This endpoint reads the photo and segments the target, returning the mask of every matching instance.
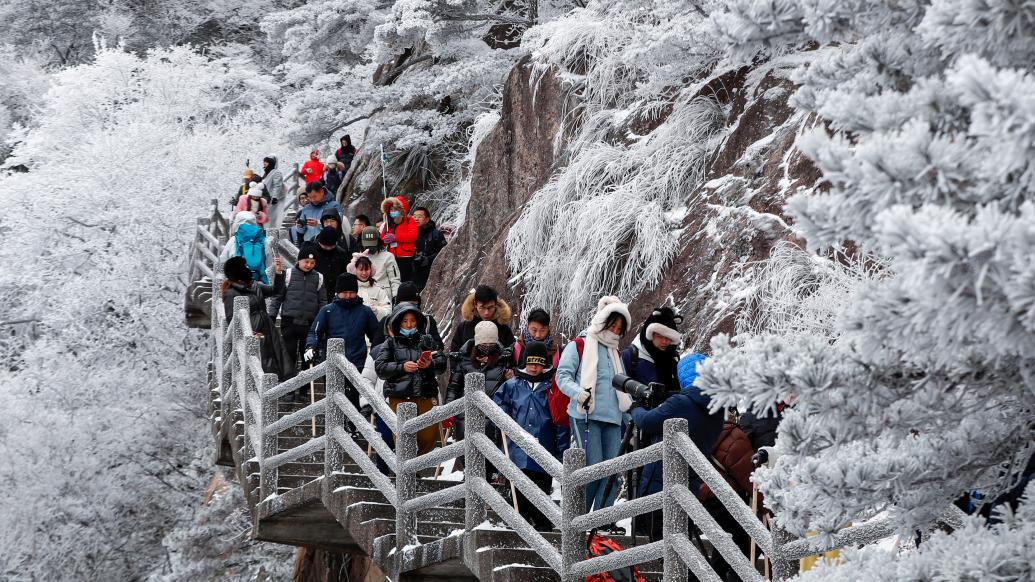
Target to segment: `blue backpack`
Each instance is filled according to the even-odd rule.
[[[247,265],[252,274],[253,280],[269,284],[266,272],[266,257],[265,248],[266,236],[264,231],[260,227],[246,223],[240,225],[235,235],[236,243],[236,255],[244,258]]]

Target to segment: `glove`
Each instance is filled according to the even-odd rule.
[[[384,237],[384,242],[386,245],[390,245],[395,243],[396,241],[396,236],[392,233],[387,233]]]
[[[442,427],[447,430],[453,427],[455,420],[455,415],[454,417],[450,417],[442,421]]]
[[[303,353],[303,361],[306,363],[312,363],[315,358],[315,350],[311,347],[307,347]]]
[[[591,400],[592,394],[589,389],[585,389],[577,395],[577,401],[580,406],[585,406],[587,402]]]
[[[630,395],[624,392],[620,391],[616,391],[618,408],[622,412],[626,412],[630,410],[634,405],[634,401]]]
[[[276,205],[279,203],[279,199],[275,197],[273,197],[270,202],[272,205]]]

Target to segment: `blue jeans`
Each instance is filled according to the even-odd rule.
[[[586,466],[617,457],[621,439],[621,426],[614,424],[589,419],[587,433],[587,421],[572,418],[574,435],[579,446],[586,450]],[[599,479],[588,484],[586,490],[587,512],[612,506],[617,496],[620,485],[616,478],[613,482],[610,490],[605,500],[605,486],[607,479]]]

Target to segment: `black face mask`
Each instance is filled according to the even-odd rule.
[[[482,356],[489,357],[498,356],[500,353],[500,349],[498,345],[492,344],[494,345],[476,345],[475,350],[476,356]]]

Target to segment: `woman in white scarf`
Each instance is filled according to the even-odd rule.
[[[566,346],[559,361],[556,377],[558,386],[571,400],[568,410],[577,444],[585,449],[587,465],[616,457],[620,445],[622,413],[629,408],[631,400],[625,393],[617,392],[611,385],[612,376],[624,373],[618,347],[621,336],[627,331],[631,318],[627,306],[616,297],[606,296],[599,300],[597,313],[592,318],[589,326],[577,339]],[[588,484],[586,494],[587,510],[599,509],[613,504],[618,489],[615,485],[605,498],[604,483],[602,479]],[[578,343],[583,345],[581,357]]]

